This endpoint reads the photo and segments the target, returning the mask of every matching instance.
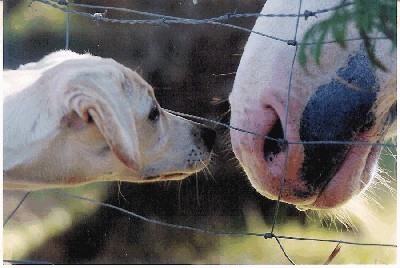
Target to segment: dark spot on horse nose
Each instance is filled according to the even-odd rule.
[[[300,125],[300,139],[303,141],[353,141],[358,133],[366,132],[373,124],[375,120],[375,116],[371,111],[376,100],[376,93],[377,87],[371,65],[362,54],[362,49],[359,52],[349,58],[347,65],[336,72],[341,80],[332,80],[330,83],[320,86],[307,103],[301,118]],[[324,187],[330,180],[336,172],[342,163],[350,147],[350,144],[304,144],[304,160],[301,171],[303,179],[311,186],[315,189]]]
[[[308,102],[302,115],[300,126],[300,139],[303,141],[353,141],[357,133],[363,132],[369,129],[372,125],[375,118],[371,111],[376,98],[376,93],[368,91],[356,90],[350,88],[338,82],[334,81],[326,85],[320,87]],[[305,156],[302,170],[304,178],[314,186],[319,186],[330,179],[342,162],[350,146],[346,144],[339,144],[332,145],[326,144],[304,144],[304,151]]]
[[[211,151],[215,142],[216,137],[216,133],[213,129],[206,127],[202,127],[200,131],[201,138],[203,139],[204,143],[207,148],[208,152],[212,152]]]

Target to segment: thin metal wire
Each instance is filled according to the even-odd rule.
[[[275,239],[284,255],[292,265],[296,265],[296,264],[289,256],[286,252],[285,248],[283,246],[278,238],[279,237],[274,236]]]
[[[31,192],[27,192],[19,202],[12,212],[11,213],[4,222],[3,225],[3,229],[4,227],[16,212],[28,196],[30,193]]]
[[[65,49],[68,50],[69,48],[69,20],[70,14],[69,16],[70,12],[69,4],[67,1],[67,5],[66,20],[66,32]]]
[[[275,202],[275,205],[273,221],[271,231],[271,233],[273,233],[276,222],[277,217],[278,215],[281,196],[282,194],[283,186],[285,182],[285,176],[289,154],[289,145],[286,151],[284,166],[282,172],[282,177],[280,182],[278,198]],[[284,129],[283,130],[284,140],[286,140],[287,134],[288,119],[289,109],[289,105],[291,89],[293,70],[298,48],[296,44],[291,66],[288,85],[288,90],[286,102],[285,117]],[[295,28],[295,32],[293,40],[296,42],[299,23],[299,21],[300,17],[297,17],[296,25]],[[302,4],[302,0],[300,0],[299,3],[298,13],[299,15],[301,10]]]
[[[221,126],[226,128],[235,130],[241,132],[264,138],[265,139],[275,141],[279,143],[281,142],[285,142],[288,144],[311,144],[316,145],[320,144],[335,145],[350,145],[369,146],[373,146],[390,147],[397,148],[397,144],[387,143],[373,143],[369,142],[351,141],[334,141],[330,140],[326,141],[283,141],[282,139],[278,139],[270,137],[264,134],[240,128],[224,123],[211,119],[193,115],[187,114],[188,113],[179,112],[164,108],[165,111],[172,113],[176,115],[202,121]]]
[[[45,190],[51,192],[55,194],[84,201],[90,203],[101,206],[116,210],[128,215],[153,224],[174,228],[178,229],[182,229],[197,232],[204,233],[216,235],[228,235],[249,236],[264,237],[265,239],[272,238],[276,237],[280,239],[296,240],[303,241],[303,240],[310,241],[325,242],[336,243],[340,243],[352,245],[367,246],[393,247],[397,247],[397,245],[393,244],[363,243],[341,240],[324,239],[314,238],[309,238],[289,236],[278,235],[270,233],[244,232],[233,232],[217,231],[175,224],[168,223],[161,221],[148,218],[127,210],[114,205],[95,200],[88,198],[72,194],[57,190]]]
[[[235,17],[246,17],[274,16],[274,14],[261,14],[256,13],[240,14],[227,14],[215,18],[207,19],[193,19],[162,15],[153,13],[137,11],[132,9],[111,7],[107,6],[94,6],[81,4],[69,3],[71,6],[102,9],[109,9],[134,13],[142,15],[157,17],[159,19],[137,19],[133,20],[121,19],[106,18],[102,16],[94,16],[99,13],[92,14],[69,9],[59,6],[65,2],[61,1],[39,0],[32,0],[34,1],[49,5],[61,11],[90,18],[98,22],[100,21],[114,23],[131,24],[138,25],[143,24],[163,26],[167,26],[170,24],[186,24],[190,25],[207,24],[231,28],[255,34],[278,41],[289,44],[294,40],[289,40],[273,36],[246,28],[227,23],[225,22],[229,19]],[[302,14],[275,14],[281,17],[303,17],[307,18],[316,14],[335,10],[335,8],[330,8],[319,11],[306,11]],[[318,43],[326,44],[333,43],[338,43],[335,39],[322,42],[311,42],[303,43],[297,42],[298,45],[314,45]],[[363,40],[362,36],[357,38],[353,38],[346,40],[347,42],[354,41],[359,41]],[[378,37],[368,37],[372,40],[379,39],[389,39],[383,35]],[[340,8],[352,5],[354,3],[348,3],[344,1]],[[59,4],[52,3],[54,2]]]
[[[200,19],[203,20],[208,20],[224,22],[229,19],[235,18],[264,17],[305,17],[306,19],[311,16],[316,17],[317,14],[320,14],[333,11],[353,5],[354,5],[354,2],[343,1],[343,3],[329,8],[321,9],[314,11],[310,11],[306,10],[303,14],[271,14],[249,13],[228,13],[224,15],[217,17],[206,19]],[[145,12],[127,8],[108,6],[93,5],[77,3],[69,3],[71,6],[92,9],[97,9],[112,10],[117,11],[137,14],[137,15],[153,17],[169,19],[178,20],[195,20],[193,19],[179,17],[157,14],[155,13]],[[59,1],[51,0],[51,2],[55,2],[59,4],[61,3]],[[36,1],[41,1],[39,0],[33,0]]]
[[[153,224],[160,225],[168,227],[177,229],[181,229],[204,233],[212,234],[217,235],[240,235],[257,236],[264,237],[264,233],[244,232],[235,232],[215,231],[198,228],[194,227],[186,226],[175,224],[167,223],[162,221],[156,220],[151,219],[140,215],[119,207],[91,199],[85,197],[79,196],[56,190],[47,190],[56,194],[85,201],[98,205],[116,210],[139,219]]]
[[[290,236],[274,235],[277,237],[281,239],[293,240],[302,241],[307,241],[324,242],[339,243],[351,245],[364,246],[370,246],[389,247],[397,247],[397,245],[393,244],[372,243],[364,243],[347,241],[331,239],[326,239],[310,238],[298,237]]]
[[[45,261],[41,261],[25,260],[3,260],[3,263],[7,263],[19,265],[53,265],[53,263]]]

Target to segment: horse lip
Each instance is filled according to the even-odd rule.
[[[282,175],[278,178],[281,180],[285,169],[285,175],[290,171],[297,172],[295,177],[286,178],[282,188],[285,189],[285,185],[289,187],[294,187],[291,192],[286,189],[287,193],[282,195],[280,199],[283,202],[295,204],[299,210],[316,209],[327,209],[339,206],[343,204],[366,188],[375,172],[374,168],[379,158],[381,147],[377,147],[370,144],[376,140],[377,135],[375,127],[365,128],[355,135],[354,141],[349,141],[349,149],[343,158],[340,164],[331,177],[327,179],[327,183],[321,187],[316,188],[311,185],[307,185],[307,181],[302,176],[301,172],[302,162],[297,165],[287,166],[282,171]],[[275,185],[276,189],[264,188],[262,194],[271,199],[277,199],[280,194],[278,189],[281,187],[280,183]],[[284,150],[273,156],[277,159],[283,157],[290,157],[294,155]],[[274,165],[279,165],[279,163],[275,163],[268,160],[268,158],[264,158],[264,168],[269,169]],[[289,148],[294,145],[289,143]],[[301,187],[295,189],[296,185]],[[288,186],[286,184],[289,179]]]
[[[371,150],[365,151],[365,146],[356,145],[350,146],[348,151],[337,160],[340,161],[339,168],[334,170],[326,187],[313,187],[302,177],[301,168],[304,163],[304,145],[300,139],[299,124],[287,124],[285,138],[288,142],[288,146],[283,150],[275,150],[267,146],[272,155],[269,159],[265,152],[265,144],[266,140],[262,137],[246,133],[231,131],[233,149],[240,163],[244,168],[253,187],[262,195],[270,199],[279,199],[284,202],[292,204],[305,209],[311,208],[316,209],[330,208],[341,205],[361,190],[361,172],[366,176],[370,175],[370,170],[373,166],[377,153],[373,152],[368,160],[366,159]],[[245,107],[232,123],[245,129],[265,135],[269,134],[279,118],[285,118],[285,108],[275,104],[280,102],[271,97],[267,104],[275,103],[267,106],[265,102]],[[343,195],[339,196],[332,187],[339,178],[344,182],[342,165],[348,165],[349,155],[353,159],[360,154],[364,156],[362,162],[357,162],[357,169],[360,174],[349,174],[352,178],[348,183],[349,188],[356,188],[347,192],[342,187]],[[354,136],[353,141],[366,141],[370,142],[378,135],[368,128]],[[288,122],[292,122],[297,119],[297,114],[289,114],[287,118]],[[301,103],[296,105],[292,101],[292,107],[300,107]],[[282,176],[286,176],[284,183],[281,187]],[[342,172],[337,176],[338,171]],[[333,198],[336,194],[337,198]]]
[[[303,206],[297,206],[300,210],[315,209],[327,209],[336,207],[344,204],[353,196],[358,194],[365,189],[372,180],[377,162],[379,158],[381,147],[371,145],[372,139],[375,133],[374,129],[357,134],[355,139],[353,140],[354,144],[351,145],[341,164],[332,177],[323,188],[320,189],[316,200],[312,204]],[[358,142],[364,142],[367,144],[358,144]]]

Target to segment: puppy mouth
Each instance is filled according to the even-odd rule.
[[[204,153],[200,156],[196,155],[195,157],[191,157],[185,160],[185,162],[183,166],[179,168],[175,168],[167,170],[158,170],[150,169],[143,172],[142,178],[141,182],[150,182],[163,181],[182,180],[196,173],[201,171],[206,168],[209,163],[211,159],[211,153]]]
[[[149,181],[153,182],[158,181],[177,180],[181,180],[189,176],[194,173],[185,173],[181,172],[183,173],[174,173],[164,174],[153,176],[146,177],[145,176],[144,181],[149,182]]]
[[[210,156],[209,158],[202,160],[201,161],[202,165],[196,166],[191,168],[190,171],[186,172],[174,172],[156,175],[148,176],[147,175],[144,179],[145,182],[166,181],[178,180],[182,180],[189,176],[194,174],[200,171],[204,168],[205,168],[209,161],[210,161]]]

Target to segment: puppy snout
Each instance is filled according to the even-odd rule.
[[[200,135],[209,153],[212,149],[215,142],[216,137],[216,133],[213,129],[206,127],[202,127],[200,131]]]

